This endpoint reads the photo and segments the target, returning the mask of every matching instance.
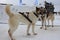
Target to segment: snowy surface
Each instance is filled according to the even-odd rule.
[[[14,36],[16,39],[17,40],[60,40],[60,26],[58,27],[59,26],[55,26],[52,28],[53,27],[48,27],[48,29],[47,30],[41,29],[39,28],[42,26],[37,26],[37,25],[41,25],[41,21],[37,21],[37,22],[35,26],[35,31],[37,34],[38,35],[33,35],[31,29],[30,30],[31,35],[30,36],[26,35],[27,25],[19,25],[18,29],[15,31]],[[0,20],[0,40],[9,40],[10,39],[8,33],[9,25],[7,24],[2,24],[4,23],[8,23],[8,21],[4,19],[2,20]],[[57,16],[55,15],[54,25],[60,25],[60,16],[58,14]],[[1,24],[1,22],[2,22],[2,23]],[[51,22],[50,23],[51,25]]]
[[[53,27],[48,27],[48,30],[40,29],[41,26],[35,26],[35,33],[36,31],[37,35],[32,35],[31,29],[30,31],[31,35],[30,36],[26,35],[26,33],[27,25],[19,25],[18,29],[15,31],[14,36],[16,39],[17,40],[60,40],[60,27],[55,27],[51,28]],[[8,31],[9,27],[8,24],[0,24],[0,40],[9,40],[10,39],[7,31]]]

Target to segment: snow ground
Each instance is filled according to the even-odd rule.
[[[54,25],[59,25],[59,28],[58,26],[54,26],[52,29],[52,27],[48,27],[48,30],[40,29],[41,26],[37,26],[37,25],[41,25],[41,21],[39,21],[37,22],[35,27],[35,31],[37,34],[38,35],[33,35],[31,34],[30,36],[26,35],[27,25],[19,25],[18,29],[15,31],[14,36],[16,39],[17,40],[60,40],[60,16],[58,14],[56,17],[55,15]],[[4,22],[1,24],[0,22],[0,40],[9,40],[10,39],[7,31],[8,31],[9,27],[8,24],[3,24],[3,23],[8,23],[7,20],[1,20],[1,22]],[[32,33],[31,30],[30,28],[30,33]],[[51,24],[51,23],[50,22],[50,24]]]
[[[30,36],[26,35],[26,33],[27,25],[19,25],[18,29],[15,31],[14,36],[16,39],[17,40],[60,40],[60,27],[55,27],[51,28],[53,27],[48,27],[48,30],[40,29],[41,26],[35,26],[35,31],[37,34],[38,35],[33,35],[31,34]],[[9,27],[8,24],[0,24],[0,40],[9,40],[10,39],[7,31],[8,31]],[[30,28],[30,33],[32,33],[31,30]]]

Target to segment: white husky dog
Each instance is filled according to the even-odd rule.
[[[32,22],[32,23],[28,21],[25,17],[20,14],[16,14],[12,13],[10,9],[10,5],[6,5],[6,6],[5,10],[8,16],[9,16],[9,21],[8,19],[9,23],[9,27],[10,26],[8,31],[9,37],[10,35],[11,40],[14,40],[13,36],[12,36],[16,29],[18,28],[19,22],[22,22],[28,25],[27,30],[27,35],[30,35],[29,31],[31,24],[32,26],[32,31],[35,36],[36,34],[34,31],[35,24],[39,18],[39,15],[38,14],[40,13],[40,9],[36,7],[36,10],[33,12],[29,12],[29,18]],[[36,15],[34,14],[35,12],[36,14]],[[37,15],[38,17],[35,16]]]

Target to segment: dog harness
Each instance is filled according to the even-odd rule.
[[[38,16],[34,11],[34,15],[38,18]]]
[[[31,24],[33,22],[28,18],[30,17],[28,17],[23,13],[19,12],[19,14],[20,14],[26,18]]]

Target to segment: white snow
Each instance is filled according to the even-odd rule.
[[[47,30],[41,29],[39,28],[42,26],[35,26],[35,31],[37,34],[38,35],[33,35],[30,28],[30,31],[31,35],[30,36],[26,35],[27,25],[19,25],[18,29],[15,31],[14,36],[16,39],[17,40],[60,40],[60,27],[55,27],[51,28],[53,27],[48,27],[48,29]],[[8,30],[9,28],[8,24],[0,24],[0,40],[9,40],[10,39],[8,34]]]
[[[35,32],[38,34],[36,35],[31,34],[30,36],[26,35],[27,25],[19,25],[18,29],[15,31],[14,36],[16,39],[17,40],[60,40],[60,27],[56,26],[55,26],[52,28],[53,27],[48,27],[48,29],[47,30],[41,29],[39,28],[42,26],[38,26],[36,25],[41,25],[41,21],[37,21],[35,28]],[[7,24],[2,24],[0,23],[0,40],[9,40],[10,39],[8,33],[9,25]],[[55,15],[54,25],[59,25],[60,25],[60,16],[58,14],[56,17]],[[3,19],[4,20],[0,20],[0,22],[6,23],[8,23],[8,21]],[[31,30],[30,28],[30,33],[32,33]],[[51,25],[51,22],[50,23]]]
[[[42,26],[37,26],[37,25],[41,25],[41,21],[37,21],[37,22],[35,26],[35,31],[37,34],[38,35],[33,35],[31,29],[30,30],[31,35],[30,36],[26,35],[27,25],[19,25],[18,29],[15,31],[14,36],[16,39],[17,40],[60,40],[60,26],[58,27],[59,26],[55,26],[52,28],[53,27],[48,27],[48,29],[47,30],[41,29],[39,28]],[[1,24],[0,22],[0,40],[9,40],[10,39],[8,33],[9,25],[7,24]],[[56,17],[55,15],[54,25],[60,25],[60,16],[58,14]],[[4,23],[8,23],[8,21],[6,20],[0,20],[0,21]],[[51,22],[50,23],[51,25]]]

